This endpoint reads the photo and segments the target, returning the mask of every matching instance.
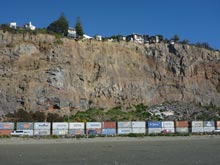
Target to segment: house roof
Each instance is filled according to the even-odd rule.
[[[75,28],[73,27],[69,27],[68,30],[75,30]]]

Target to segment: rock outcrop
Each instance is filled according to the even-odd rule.
[[[77,41],[65,38],[61,39],[55,37],[51,35],[43,34],[32,35],[28,33],[22,34],[16,34],[0,31],[0,114],[4,114],[23,108],[29,111],[53,109],[64,109],[69,107],[77,109],[86,109],[90,107],[107,108],[118,106],[127,107],[141,103],[148,105],[158,104],[167,101],[193,102],[203,105],[220,105],[220,52],[207,50],[193,46],[178,44],[173,45],[162,43],[140,45],[135,43],[119,42],[119,43],[91,41]]]

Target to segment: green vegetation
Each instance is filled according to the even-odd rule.
[[[1,25],[0,26],[0,30],[3,30],[4,34],[5,32],[9,32],[13,34],[24,34],[29,33],[30,35],[45,34],[50,34],[55,35],[58,34],[51,31],[49,31],[45,28],[37,28],[36,30],[32,30],[24,28],[20,28],[14,29],[15,28],[10,28],[9,25],[3,24]]]
[[[91,121],[103,121],[104,119],[104,111],[100,109],[89,109],[89,110],[82,112],[78,111],[75,115],[70,117],[69,120],[72,121],[84,122]]]
[[[110,37],[106,37],[105,39],[107,40],[108,39],[113,39],[113,40],[118,42],[123,41],[123,35],[119,34],[118,35],[114,35]]]
[[[61,136],[55,135],[47,135],[41,136],[43,135],[40,136],[36,135],[38,136],[33,136],[34,139],[35,138],[40,139],[38,138],[43,139],[57,139],[61,138]],[[31,138],[32,138],[32,137],[28,137]]]
[[[143,104],[139,104],[133,106],[128,109],[125,110],[120,107],[116,107],[109,109],[105,109],[91,108],[85,111],[78,111],[76,114],[68,116],[60,116],[59,114],[55,113],[48,113],[38,111],[34,112],[28,112],[22,109],[18,109],[20,110],[13,112],[15,113],[10,113],[5,116],[5,121],[18,122],[45,122],[43,121],[52,122],[91,122],[98,121],[96,122],[107,121],[145,121],[149,120],[154,121],[160,121],[162,120],[161,116],[158,116],[151,113],[147,110],[156,108],[158,106],[155,106],[148,108],[149,107]],[[220,107],[218,107],[211,105],[205,106],[201,106],[197,105],[200,110],[201,111],[192,111],[190,115],[190,119],[202,120],[206,121],[211,120],[220,120]],[[163,103],[167,106],[168,104],[172,105],[172,103],[170,102],[165,102]]]
[[[152,115],[150,118],[150,120],[155,121],[160,121],[163,120],[159,117],[161,116],[156,115]]]
[[[42,122],[46,121],[51,122],[59,122],[64,121],[64,117],[59,116],[58,114],[52,113],[48,113],[47,117],[44,112],[37,111],[35,112],[28,112],[22,109],[19,109],[19,110],[13,113],[8,113],[6,116],[6,118],[12,122]]]
[[[189,40],[185,39],[183,40],[178,43],[188,45],[189,44]]]
[[[108,110],[98,109],[93,108],[83,112],[78,111],[74,116],[69,116],[69,121],[87,122],[96,121],[123,121],[134,120],[132,121],[141,120],[146,120],[151,115],[146,111],[148,107],[142,104],[140,104],[135,106],[134,105],[134,110],[128,111],[124,111],[120,108],[122,107],[116,107]],[[66,119],[67,121],[67,118]]]
[[[59,35],[63,37],[68,35],[68,31],[69,25],[68,21],[63,13],[62,13],[60,17],[49,25],[47,28],[38,28],[35,30],[31,30],[26,28],[18,27],[17,29],[11,28],[6,24],[1,24],[0,26],[0,30],[3,30],[4,34],[5,32],[9,32],[13,34],[23,34],[28,33],[32,35],[43,34]],[[176,43],[191,45],[193,45],[197,47],[206,49],[211,50],[216,50],[210,46],[207,42],[197,42],[196,44],[190,43],[188,39],[185,39],[181,41],[180,40],[179,36],[176,34],[170,39],[172,40]],[[75,26],[76,32],[78,39],[82,39],[84,34],[82,24],[79,16],[77,18]],[[110,37],[103,37],[103,41],[107,41],[109,39],[113,39],[113,41],[119,42],[123,40],[123,35],[117,34],[119,35],[113,35]],[[160,41],[164,43],[169,43],[170,40],[165,38],[161,35],[156,35],[158,36]],[[60,44],[64,43],[60,39],[56,38],[55,44]],[[215,49],[217,50],[215,51],[220,51],[220,50]]]
[[[209,44],[205,42],[203,43],[198,42],[194,45],[197,47],[206,49],[210,50],[214,50]]]
[[[32,117],[34,121],[42,122],[45,121],[45,114],[43,112],[37,111],[36,112],[32,114]]]
[[[97,136],[93,135],[88,135],[88,138],[95,138]]]
[[[84,32],[83,31],[83,27],[82,26],[80,17],[77,17],[75,28],[76,32],[78,38],[83,38]]]
[[[25,139],[27,138],[30,138],[30,136],[28,135],[21,135],[23,136],[18,136]]]
[[[135,133],[131,133],[126,136],[131,137],[140,137],[142,138],[146,135],[144,134],[140,134],[142,133],[137,134]]]
[[[15,122],[22,122],[29,121],[33,121],[33,116],[28,112],[22,109],[19,109],[19,110],[13,113],[10,113],[5,116],[11,119],[11,121],[13,120]]]
[[[51,32],[59,34],[65,36],[67,36],[68,32],[69,24],[64,14],[62,13],[60,17],[58,17],[60,18],[50,24],[47,28],[48,31]]]
[[[49,122],[63,122],[64,121],[64,117],[57,115],[59,114],[53,113],[48,113],[47,118],[48,119],[45,121]]]
[[[8,135],[0,135],[0,139],[5,138],[10,138],[12,136]]]
[[[148,108],[148,107],[142,104],[139,104],[135,106],[136,109],[135,114],[136,114],[138,118],[144,118],[145,119],[150,117],[150,114],[146,111]]]
[[[29,29],[21,28],[13,29],[15,28],[10,28],[10,26],[6,24],[2,24],[1,26],[0,24],[0,29],[3,30],[4,34],[5,32],[9,32],[13,34],[23,34],[27,33],[35,35],[38,33],[38,30],[34,30],[34,31]]]
[[[56,135],[50,135],[52,136],[48,136],[52,139],[58,139],[60,137]]]
[[[106,115],[110,116],[109,121],[113,121],[126,120],[126,116],[125,118],[126,114],[126,112],[123,112],[121,109],[121,107],[117,107],[113,108],[107,111],[106,114]]]
[[[216,121],[220,120],[220,107],[218,107],[212,104],[212,103],[209,105],[204,106],[198,105],[203,108],[204,108],[204,110],[200,112],[195,115],[197,120],[202,120],[206,121],[205,120],[207,121],[212,120]]]
[[[3,31],[4,32],[8,31],[9,32],[16,32],[16,29],[10,28],[9,25],[3,24],[2,23],[1,28]]]
[[[48,32],[46,28],[39,28],[35,30],[37,35],[38,34],[40,33],[43,34],[48,34]]]
[[[178,35],[176,33],[173,38],[174,42],[178,42],[180,39]]]
[[[61,35],[56,33],[55,35],[55,39],[56,39],[54,43],[59,45],[64,43],[63,42],[61,39],[63,37]]]
[[[79,140],[79,139],[84,138],[85,138],[85,135],[75,135],[75,138]]]

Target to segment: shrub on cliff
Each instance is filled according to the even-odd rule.
[[[47,122],[63,122],[64,120],[65,119],[61,116],[58,115],[60,114],[52,113],[48,113],[47,118]]]
[[[46,117],[44,112],[36,111],[36,112],[32,114],[33,120],[39,122],[44,122]]]
[[[11,32],[16,30],[15,29],[10,28],[10,26],[6,24],[2,24],[0,27],[4,32],[7,31]]]
[[[185,44],[185,45],[189,44],[189,40],[187,39],[185,39],[179,42],[181,44]]]
[[[15,121],[20,122],[29,122],[33,121],[33,119],[32,115],[28,112],[22,109],[19,109],[18,111],[14,113],[14,115]]]
[[[210,50],[214,50],[209,44],[205,42],[203,43],[197,42],[195,45],[196,47],[203,48]]]

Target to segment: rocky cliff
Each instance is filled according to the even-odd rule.
[[[42,34],[32,35],[28,33],[22,34],[16,34],[0,31],[0,114],[4,114],[22,108],[29,110],[42,110],[55,109],[59,110],[72,109],[86,109],[90,107],[107,108],[118,106],[127,107],[141,103],[148,105],[153,105],[168,101],[195,102],[203,105],[210,104],[220,106],[220,53],[216,51],[212,51],[187,45],[176,44],[172,45],[161,43],[141,45],[133,43],[122,42],[118,43],[91,41],[77,41],[65,38],[60,39],[50,35]]]

